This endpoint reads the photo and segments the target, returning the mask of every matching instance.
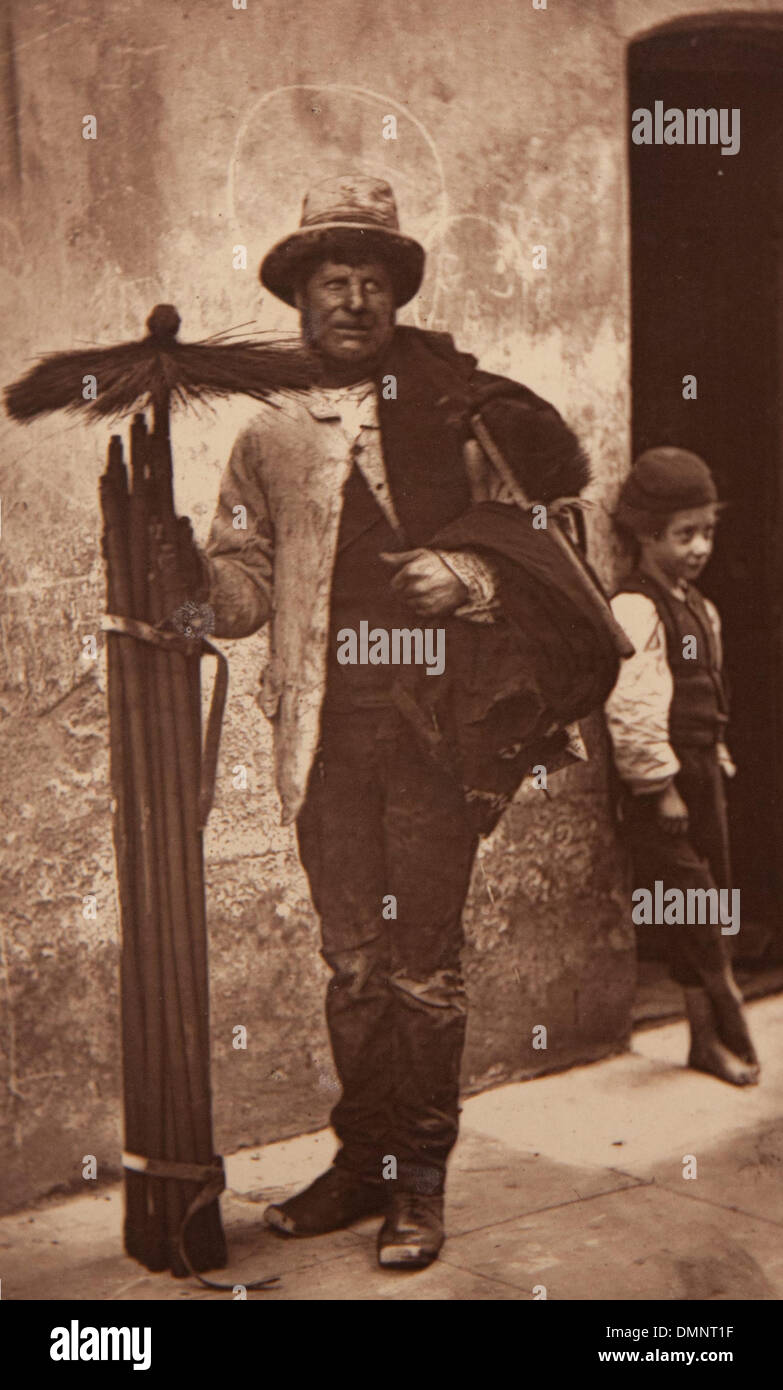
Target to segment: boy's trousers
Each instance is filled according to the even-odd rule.
[[[675,749],[682,766],[674,782],[688,808],[688,831],[674,836],[660,828],[654,795],[625,796],[622,806],[623,827],[631,852],[634,891],[643,887],[653,893],[655,880],[662,881],[665,889],[731,889],[730,855],[723,776],[714,747],[688,747]],[[672,977],[685,987],[698,987],[706,974],[723,970],[730,958],[720,922],[702,924],[649,926],[642,930],[664,932]]]
[[[327,990],[327,1024],[343,1093],[330,1118],[342,1146],[335,1161],[378,1183],[390,1157],[396,1158],[398,1190],[442,1191],[447,1157],[458,1134],[460,1064],[465,1036],[466,1006],[460,959],[463,936],[461,917],[478,840],[467,822],[462,795],[455,783],[420,750],[409,727],[393,708],[384,707],[323,715],[321,744],[297,826],[301,857],[321,921],[323,956],[334,973]]]

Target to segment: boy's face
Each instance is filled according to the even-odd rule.
[[[692,509],[677,511],[670,519],[662,533],[657,537],[640,537],[642,561],[651,561],[671,581],[695,581],[703,570],[712,552],[717,518],[717,507],[713,504]]]

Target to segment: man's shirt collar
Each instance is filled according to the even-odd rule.
[[[373,380],[367,379],[346,387],[328,388],[312,387],[304,397],[304,404],[311,415],[317,420],[342,420],[345,406],[354,415],[362,427],[378,428],[377,407]]]

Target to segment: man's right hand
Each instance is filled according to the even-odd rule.
[[[666,833],[674,835],[687,833],[689,815],[687,806],[673,782],[656,796],[658,822],[660,826]]]
[[[160,562],[164,571],[168,573],[175,588],[181,590],[183,597],[197,603],[206,601],[209,591],[209,575],[201,553],[196,543],[189,518],[179,516],[176,521],[176,536],[174,545],[164,542],[160,547]]]
[[[209,577],[201,553],[195,541],[190,520],[186,517],[178,517],[177,522],[177,554],[179,576],[189,597],[198,602],[205,602],[209,591]]]

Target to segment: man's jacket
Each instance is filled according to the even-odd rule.
[[[438,747],[429,748],[493,814],[478,826],[484,831],[494,821],[549,732],[601,703],[616,679],[618,661],[605,632],[580,611],[571,575],[544,530],[532,534],[529,517],[503,499],[503,487],[485,458],[482,476],[466,468],[464,453],[471,414],[478,408],[530,500],[545,502],[580,492],[590,474],[577,440],[552,407],[519,384],[477,370],[474,357],[457,352],[448,336],[398,327],[376,377],[382,448],[390,489],[405,536],[404,549],[423,546],[478,549],[492,559],[500,575],[498,621],[480,626],[458,618],[447,619],[447,664],[454,658],[454,679],[437,686],[448,704],[428,726],[441,729]],[[352,465],[339,424],[316,416],[307,392],[265,407],[237,439],[225,473],[205,555],[216,636],[242,637],[270,622],[270,659],[262,678],[262,707],[274,726],[276,775],[284,825],[293,821],[301,808],[319,737],[326,679],[331,587],[344,490]],[[421,732],[429,684],[417,667],[400,680],[401,706]],[[247,528],[235,525],[238,506],[246,508]],[[560,689],[569,666],[571,699]]]

